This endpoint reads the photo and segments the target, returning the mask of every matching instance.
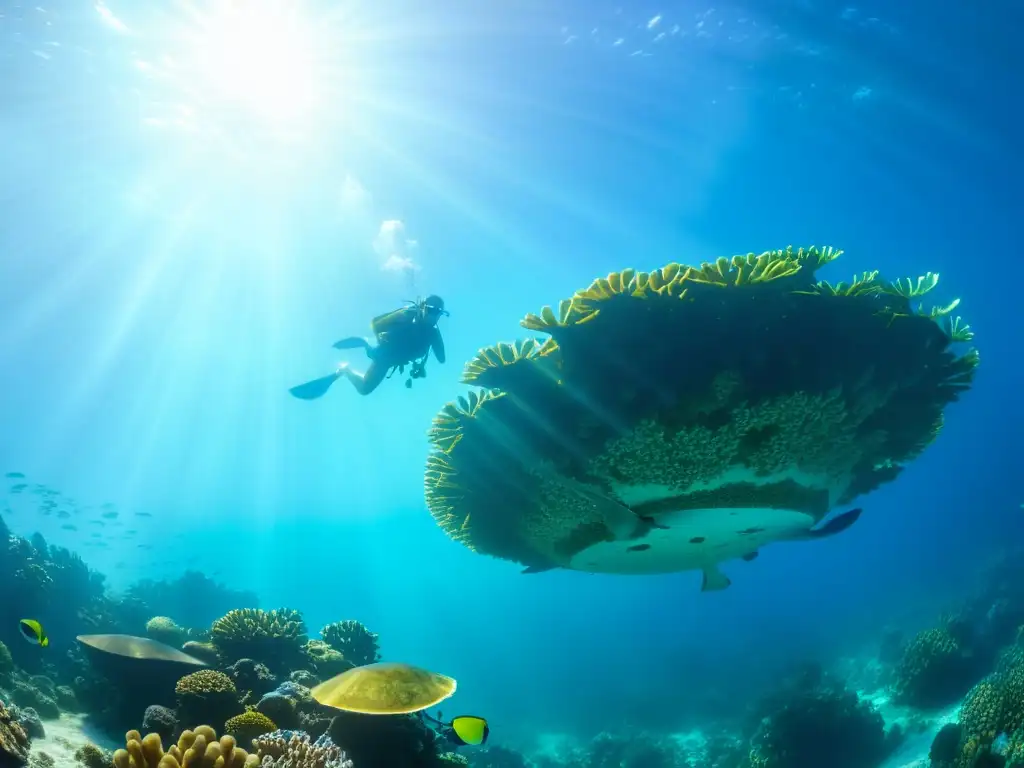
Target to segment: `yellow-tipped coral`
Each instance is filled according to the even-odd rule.
[[[276,730],[277,726],[269,717],[255,710],[249,710],[227,720],[224,727],[225,733],[236,738],[240,743],[248,744],[258,737]]]
[[[832,510],[892,480],[935,439],[943,424],[945,407],[971,386],[979,358],[976,351],[955,352],[951,345],[974,338],[964,320],[948,316],[955,303],[927,311],[912,304],[938,286],[938,274],[890,282],[869,269],[848,284],[819,281],[815,272],[841,255],[837,249],[811,247],[722,258],[695,267],[674,263],[648,273],[629,269],[600,278],[555,306],[525,317],[522,326],[549,336],[485,348],[466,366],[464,381],[482,387],[443,407],[430,428],[425,490],[428,507],[438,525],[453,539],[474,550],[540,569],[556,566],[623,574],[709,568],[724,559],[749,555],[771,541],[814,537],[807,532]],[[643,519],[664,525],[651,531]]]
[[[156,734],[149,734],[143,738],[138,731],[129,731],[126,735],[126,748],[115,751],[113,757],[114,768],[256,768],[259,764],[259,758],[238,746],[234,737],[227,735],[218,740],[215,731],[210,726],[202,725],[192,730],[185,730],[174,744],[165,753],[160,737]]]

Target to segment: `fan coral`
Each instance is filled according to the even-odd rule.
[[[211,638],[223,661],[230,663],[241,658],[249,658],[264,664],[272,670],[282,670],[301,657],[301,649],[306,639],[306,628],[300,612],[290,609],[266,611],[259,609],[235,609],[215,621],[211,628]]]
[[[177,716],[178,723],[185,724],[199,722],[217,722],[223,724],[227,718],[239,713],[242,709],[235,685],[227,675],[218,671],[203,669],[180,678],[175,687],[178,701]]]
[[[242,743],[248,744],[258,737],[277,730],[275,723],[267,716],[255,710],[250,710],[227,720],[224,729],[226,733],[235,737]]]
[[[360,622],[352,620],[346,620],[329,624],[321,628],[321,637],[329,646],[343,655],[344,659],[356,666],[362,666],[380,661],[378,635],[370,631]]]
[[[947,627],[925,629],[916,635],[907,646],[896,669],[892,687],[894,700],[920,708],[931,708],[950,703],[958,698],[969,687],[972,668],[971,659],[962,644]]]
[[[311,743],[309,734],[299,731],[278,730],[255,739],[254,745],[261,760],[261,768],[353,768],[353,762],[347,758],[345,752],[335,745],[328,735],[323,735]]]
[[[170,618],[165,616],[155,616],[146,623],[146,633],[150,638],[179,649],[185,641],[187,632]]]
[[[759,546],[803,534],[835,508],[894,479],[939,434],[945,407],[970,386],[979,357],[973,350],[957,357],[949,347],[972,336],[960,322],[946,322],[952,306],[922,311],[917,302],[938,280],[884,282],[872,271],[845,285],[814,281],[816,269],[840,256],[837,250],[810,248],[724,258],[695,267],[673,264],[649,273],[628,269],[598,280],[557,306],[524,318],[522,326],[551,336],[484,348],[465,368],[464,382],[484,388],[444,407],[434,420],[425,477],[426,502],[437,524],[453,539],[476,551],[539,569],[555,567],[614,573],[655,573],[701,568],[755,552]],[[645,534],[637,516],[663,525]]]
[[[258,756],[249,754],[242,748],[237,746],[234,737],[226,735],[217,740],[215,730],[202,724],[193,730],[186,730],[180,735],[177,744],[172,744],[165,754],[159,735],[152,733],[143,738],[138,731],[129,731],[126,735],[126,748],[115,751],[113,757],[113,768],[256,768],[259,764]]]

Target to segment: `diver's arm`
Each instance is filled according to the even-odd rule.
[[[438,362],[443,364],[446,360],[444,344],[440,331],[435,326],[431,346],[434,355]]]

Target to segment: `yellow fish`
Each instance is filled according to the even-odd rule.
[[[22,619],[19,623],[19,628],[23,637],[30,643],[45,647],[49,646],[49,640],[47,635],[41,624],[37,621],[32,619]]]

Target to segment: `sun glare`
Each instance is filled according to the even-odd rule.
[[[228,104],[244,106],[272,119],[293,120],[307,117],[317,101],[317,92],[315,59],[316,39],[312,25],[300,15],[294,4],[255,0],[244,3],[224,3],[203,20],[203,28],[197,43],[197,74],[219,92],[218,96]]]

